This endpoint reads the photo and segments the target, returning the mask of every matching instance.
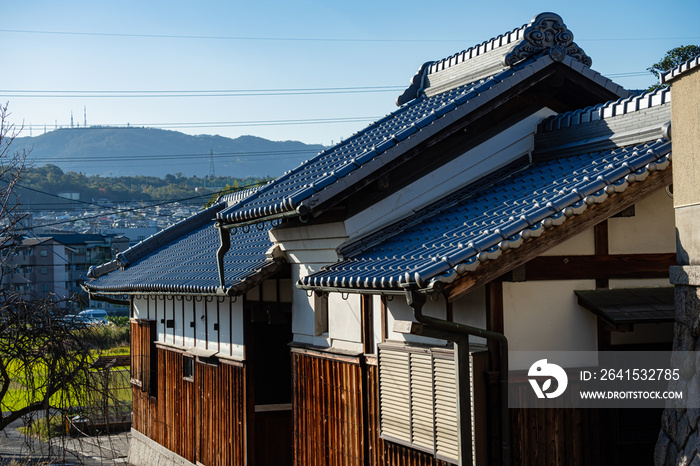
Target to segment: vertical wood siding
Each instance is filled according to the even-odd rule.
[[[327,466],[366,465],[377,466],[393,465],[400,466],[446,466],[450,464],[436,459],[432,455],[379,439],[379,417],[377,375],[377,367],[373,365],[355,364],[317,356],[311,356],[300,353],[293,353],[294,407],[294,438],[295,466]]]
[[[245,426],[245,368],[226,364],[217,366],[195,363],[195,377],[193,383],[182,378],[183,354],[158,348],[158,391],[156,397],[150,397],[137,386],[133,387],[133,428],[191,462],[199,462],[208,466],[219,465],[244,465],[246,453],[245,446],[246,431]]]
[[[362,399],[363,395],[361,366],[357,364],[294,353],[292,354],[294,387],[293,394],[294,416],[294,440],[295,464],[299,466],[362,466],[364,462],[363,422]]]
[[[510,409],[511,418],[512,458],[513,464],[526,465],[596,465],[607,464],[603,452],[607,440],[601,435],[600,412],[596,409],[572,409],[558,408],[532,409]],[[527,384],[519,384],[517,389],[528,392],[532,388]],[[571,381],[572,390],[579,390],[576,381]]]

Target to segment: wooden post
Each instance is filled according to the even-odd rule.
[[[472,439],[472,428],[470,380],[471,376],[470,364],[469,341],[467,337],[454,342],[455,350],[454,356],[455,360],[455,369],[458,419],[458,437],[459,465],[473,464]]]

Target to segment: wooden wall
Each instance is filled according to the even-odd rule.
[[[363,465],[380,466],[388,465],[403,466],[446,466],[450,463],[437,460],[431,455],[403,446],[379,439],[379,418],[376,365],[364,363],[364,357],[346,357],[305,350],[292,352],[293,370],[294,438],[295,466],[338,466]]]
[[[193,381],[184,380],[182,376],[183,354],[159,347],[157,351],[158,365],[158,389],[156,397],[151,397],[137,386],[133,386],[133,428],[177,454],[194,463],[198,461],[208,466],[217,465],[246,465],[245,367],[227,364],[211,365],[196,362],[195,367],[195,376]]]

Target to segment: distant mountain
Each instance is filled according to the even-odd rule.
[[[73,171],[90,175],[97,174],[105,176],[132,176],[141,175],[163,177],[168,174],[182,173],[186,176],[205,176],[211,173],[211,153],[213,153],[215,175],[242,177],[278,176],[321,151],[324,147],[320,145],[309,145],[296,141],[274,141],[252,136],[242,136],[234,139],[218,136],[203,135],[193,136],[175,131],[137,127],[122,128],[108,127],[91,127],[85,128],[58,129],[39,136],[17,138],[12,145],[14,150],[33,147],[29,159],[36,166],[54,164],[66,172]]]

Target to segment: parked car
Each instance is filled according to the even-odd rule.
[[[102,310],[84,310],[79,313],[78,316],[88,319],[92,322],[93,325],[106,325],[109,323],[107,319],[107,315],[106,311]]]

